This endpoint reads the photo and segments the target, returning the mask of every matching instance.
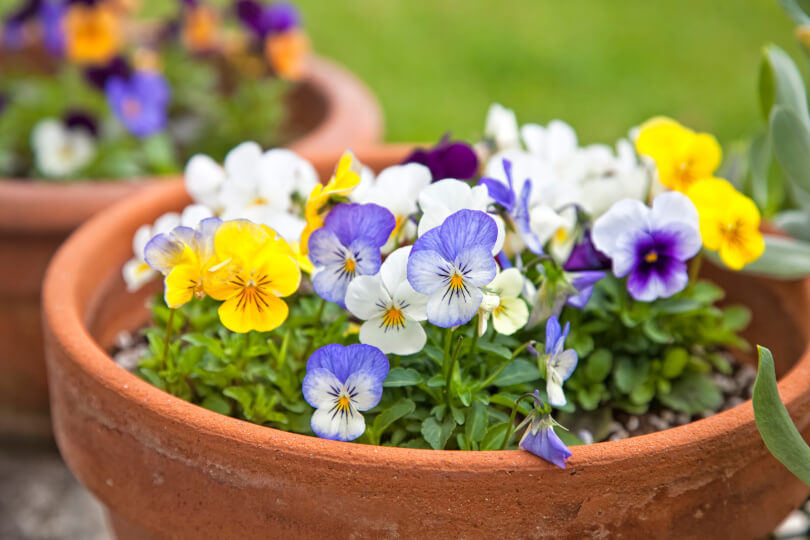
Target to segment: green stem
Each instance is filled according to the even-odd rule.
[[[508,444],[508,443],[511,438],[514,428],[514,423],[518,408],[519,403],[524,399],[533,397],[532,393],[528,393],[522,395],[515,400],[510,416],[509,424],[508,424],[506,433],[503,441],[501,445],[500,450],[504,450]]]
[[[453,372],[463,341],[465,338],[463,335],[459,337],[457,345],[452,355],[447,371],[445,389],[445,396],[448,407],[450,407],[452,403],[450,390]]]
[[[479,334],[478,329],[482,315],[479,313],[476,319],[476,323],[473,327],[473,335],[471,345],[467,357],[469,362],[474,360],[477,347],[477,343],[479,338]]]
[[[321,297],[319,307],[317,311],[311,326],[315,328],[319,325],[325,309],[326,304],[326,300]],[[316,332],[313,332],[304,351],[303,360],[306,361],[309,357],[313,347],[315,340]]]
[[[170,307],[166,328],[162,362],[164,371],[168,366],[168,357],[171,335],[173,327],[173,322],[176,309]]]
[[[703,250],[701,249],[698,253],[692,260],[690,263],[689,272],[689,282],[693,284],[698,280],[703,258]]]
[[[481,389],[485,388],[491,384],[504,369],[508,366],[510,362],[505,361],[491,374],[483,381],[476,385],[474,392],[476,392]],[[534,342],[534,339],[526,342],[517,348],[512,355],[512,360],[518,356],[526,347]]]

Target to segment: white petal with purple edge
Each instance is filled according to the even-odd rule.
[[[482,247],[477,247],[473,246],[463,250],[459,253],[454,262],[455,266],[460,270],[464,277],[465,282],[477,287],[482,287],[491,283],[495,276],[497,271],[497,265],[490,251]]]
[[[476,315],[484,294],[477,287],[469,287],[462,293],[454,293],[448,286],[430,296],[427,306],[427,318],[434,325],[445,328],[456,326],[469,322]]]
[[[452,271],[452,264],[444,259],[439,253],[431,250],[412,252],[408,260],[407,273],[408,280],[412,287],[418,292],[429,295],[439,290],[443,289],[446,279],[443,275]]]
[[[345,390],[351,398],[351,402],[358,411],[366,411],[376,406],[380,401],[382,394],[382,383],[384,379],[379,379],[369,372],[365,371],[359,371],[350,375],[344,383]]]
[[[308,404],[315,408],[331,407],[336,399],[335,395],[338,394],[343,385],[332,372],[324,368],[317,368],[307,372],[302,385],[302,392],[304,397]]]
[[[604,214],[595,221],[592,231],[592,238],[595,248],[612,258],[617,248],[617,241],[625,233],[632,231],[649,230],[649,208],[639,200],[625,199],[616,203]]]
[[[311,419],[311,427],[314,433],[319,437],[330,440],[351,441],[361,436],[365,430],[365,421],[363,415],[357,411],[350,408],[342,412],[335,410],[333,411],[328,408],[320,408],[316,410]]]
[[[662,194],[658,196],[653,200],[650,218],[651,225],[653,229],[659,229],[670,223],[675,222],[685,223],[697,229],[699,225],[699,219],[698,212],[693,202],[686,196],[679,192],[670,191]]]

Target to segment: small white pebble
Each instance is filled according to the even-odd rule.
[[[626,425],[627,430],[631,431],[631,432],[636,430],[639,428],[640,422],[639,418],[636,416],[632,416],[627,420]]]
[[[575,433],[579,439],[583,441],[584,444],[593,444],[594,440],[593,434],[589,431],[585,429],[580,430]]]

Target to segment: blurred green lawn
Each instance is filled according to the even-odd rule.
[[[691,0],[669,1],[623,0],[295,0],[303,11],[304,23],[317,51],[340,61],[364,79],[377,94],[385,110],[388,141],[426,141],[438,139],[447,129],[464,138],[481,135],[487,106],[494,100],[515,109],[521,122],[542,122],[558,117],[574,125],[584,142],[611,141],[625,134],[628,128],[656,114],[670,115],[695,128],[713,132],[725,142],[747,136],[759,125],[756,90],[760,49],[766,42],[776,42],[797,58],[801,56],[793,41],[793,25],[775,0]]]

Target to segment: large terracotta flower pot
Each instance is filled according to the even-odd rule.
[[[126,294],[119,269],[129,255],[129,240],[136,228],[166,211],[179,209],[189,201],[180,183],[157,186],[97,216],[70,239],[53,260],[44,286],[44,318],[54,429],[62,455],[77,477],[105,504],[118,538],[287,538],[332,536],[342,538],[565,538],[596,537],[751,538],[765,535],[806,498],[809,491],[768,453],[756,430],[750,401],[707,419],[651,435],[575,448],[565,471],[522,451],[461,452],[391,448],[330,441],[288,433],[219,415],[164,393],[114,364],[107,353],[118,330],[140,328],[149,317],[144,305],[148,293]],[[780,283],[714,271],[732,301],[746,303],[755,312],[750,337],[773,348],[778,364],[781,394],[801,432],[810,435],[810,363],[808,314],[810,291],[806,282]],[[361,159],[376,169],[399,160],[405,149],[384,147],[357,152]]]
[[[147,185],[166,178],[151,178],[126,181],[97,181],[62,183],[0,180],[0,436],[39,436],[49,434],[48,403],[40,320],[40,289],[47,264],[56,249],[73,230],[92,215]],[[339,65],[321,58],[312,58],[308,74],[288,97],[288,116],[285,122],[286,132],[295,137],[289,147],[306,156],[321,151],[377,141],[382,136],[382,115],[378,102],[364,84]]]

